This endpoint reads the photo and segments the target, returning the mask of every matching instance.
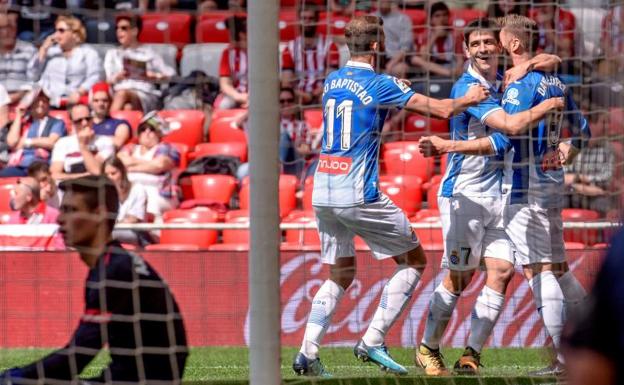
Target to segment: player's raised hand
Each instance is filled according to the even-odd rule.
[[[490,92],[488,88],[481,84],[478,84],[471,86],[465,95],[468,101],[469,100],[472,105],[475,105],[486,99],[490,96]]]
[[[423,156],[428,157],[438,156],[448,152],[448,141],[437,136],[426,136],[420,138],[419,143],[419,151]]]

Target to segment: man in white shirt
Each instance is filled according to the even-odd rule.
[[[84,105],[76,105],[71,108],[70,113],[74,134],[58,140],[53,149],[50,170],[55,181],[59,181],[76,178],[90,174],[95,175],[99,175],[101,171],[101,166],[104,160],[114,153],[115,149],[112,137],[95,135],[92,125],[92,118],[90,108]]]

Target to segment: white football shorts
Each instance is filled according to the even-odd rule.
[[[438,197],[438,201],[444,241],[444,252],[441,263],[441,267],[457,271],[467,271],[475,269],[479,266],[482,257],[502,259],[514,264],[514,245],[504,231],[502,216],[504,201],[497,197]]]
[[[505,231],[515,245],[517,251],[516,260],[517,264],[522,266],[535,263],[559,263],[565,261],[565,248],[563,236],[563,223],[560,208],[542,208],[536,205],[522,204],[513,204],[506,207],[504,211]]]
[[[365,241],[370,248],[375,258],[379,260],[403,254],[417,247],[420,243],[405,213],[400,209],[385,195],[381,193],[381,198],[376,202],[350,207],[336,207],[314,206],[321,245],[322,262],[328,264],[335,264],[338,258],[355,256],[354,237],[359,236]]]

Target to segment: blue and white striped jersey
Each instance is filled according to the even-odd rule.
[[[415,93],[393,76],[376,74],[372,66],[365,63],[350,61],[344,67],[331,73],[325,81],[322,100],[324,112],[324,132],[320,157],[314,179],[312,202],[315,206],[346,207],[378,201],[380,195],[378,184],[378,162],[381,130],[390,107],[403,107]]]
[[[547,99],[553,97],[566,97],[566,108],[564,113],[556,112],[550,114],[525,134],[510,138],[514,149],[514,153],[511,178],[510,204],[535,204],[543,208],[552,208],[561,207],[563,199],[561,195],[564,181],[564,171],[560,164],[558,147],[561,137],[562,126],[566,123],[574,146],[580,149],[582,140],[587,139],[591,136],[590,129],[587,121],[580,112],[565,84],[555,75],[547,74],[535,70],[509,86],[503,95],[502,106],[507,113],[512,114],[529,109]]]
[[[464,96],[472,85],[480,83],[489,88],[491,96],[484,101],[451,118],[450,123],[451,140],[469,140],[488,136],[495,150],[495,155],[490,156],[472,155],[467,155],[456,153],[449,154],[447,169],[441,183],[438,195],[444,197],[466,196],[470,197],[481,196],[495,197],[501,196],[502,190],[503,163],[511,148],[510,142],[505,135],[485,125],[484,121],[491,113],[502,109],[499,102],[502,95],[498,86],[492,84],[485,79],[475,70],[470,65],[467,70],[454,85],[451,94],[452,99]],[[502,80],[499,74],[498,80]]]

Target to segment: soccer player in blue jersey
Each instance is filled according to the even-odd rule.
[[[502,217],[502,209],[504,205],[502,178],[502,165],[505,158],[511,156],[511,144],[507,137],[494,129],[516,132],[529,125],[539,122],[547,112],[555,108],[563,107],[563,100],[559,98],[548,99],[531,109],[512,115],[505,112],[500,105],[502,94],[500,87],[502,76],[497,73],[498,59],[501,52],[498,36],[498,25],[491,19],[477,19],[467,25],[464,30],[465,51],[470,62],[466,71],[454,85],[451,96],[455,98],[464,95],[470,85],[478,83],[486,85],[491,91],[490,98],[453,117],[450,122],[451,140],[443,142],[457,146],[438,152],[450,152],[447,169],[438,194],[438,202],[445,246],[442,264],[449,272],[435,290],[431,299],[424,334],[416,356],[416,361],[425,371],[426,375],[449,375],[439,350],[439,344],[461,293],[469,284],[482,259],[485,265],[487,274],[486,284],[476,302],[467,348],[455,366],[457,372],[476,373],[480,365],[480,353],[485,341],[489,337],[503,306],[506,288],[514,273],[513,244],[505,234]],[[470,145],[470,138],[483,138],[490,155],[484,156],[468,151],[456,152],[462,146]],[[535,59],[536,66],[547,68],[553,62],[549,56]],[[421,140],[421,151],[427,140],[432,138]]]
[[[330,265],[330,276],[319,289],[313,300],[301,349],[294,360],[293,369],[297,374],[327,376],[318,356],[319,346],[339,302],[354,278],[356,270],[354,240],[356,235],[364,239],[377,259],[393,258],[399,266],[384,288],[380,303],[364,336],[355,346],[354,353],[360,359],[373,362],[391,373],[406,374],[407,370],[391,358],[384,343],[385,335],[403,310],[419,280],[426,263],[425,254],[405,214],[378,190],[378,156],[381,130],[389,108],[397,107],[416,112],[447,118],[488,97],[488,89],[476,84],[462,98],[437,100],[417,94],[395,77],[376,74],[373,66],[379,54],[383,53],[384,35],[381,19],[374,16],[359,16],[350,21],[344,31],[351,58],[345,67],[330,74],[324,83],[323,100],[325,128],[321,153],[315,176],[312,202],[316,213],[323,263]]]
[[[168,286],[151,266],[138,255],[130,253],[111,237],[119,205],[118,195],[115,186],[104,176],[86,176],[62,182],[60,187],[64,192],[58,219],[59,229],[67,246],[75,248],[81,259],[89,268],[85,290],[85,311],[73,336],[65,347],[27,366],[10,369],[0,375],[0,384],[63,384],[68,383],[100,384],[107,383],[180,385],[188,353],[184,324],[177,304]],[[80,382],[78,376],[105,345],[110,352],[110,363],[99,376]]]
[[[556,114],[552,119],[544,120],[520,130],[502,130],[509,134],[514,154],[508,181],[510,189],[508,201],[503,213],[505,231],[514,244],[515,262],[523,267],[523,271],[533,292],[536,305],[557,352],[557,361],[549,367],[529,374],[536,375],[560,375],[564,373],[563,358],[559,349],[564,316],[564,299],[567,308],[577,306],[585,296],[585,291],[568,267],[565,258],[561,209],[564,176],[560,163],[571,161],[584,139],[589,138],[590,132],[586,119],[581,115],[565,85],[554,75],[533,71],[511,83],[503,95],[502,104],[506,113],[515,114],[527,110],[549,98],[565,98],[566,116],[572,139],[571,143],[562,142],[560,138],[563,114]],[[500,39],[503,47],[511,57],[514,66],[524,66],[530,69],[531,51],[536,44],[535,22],[523,16],[509,15],[499,20],[501,26]],[[470,153],[493,154],[489,137],[461,142],[451,142],[433,137],[424,139],[436,152],[450,151]]]

